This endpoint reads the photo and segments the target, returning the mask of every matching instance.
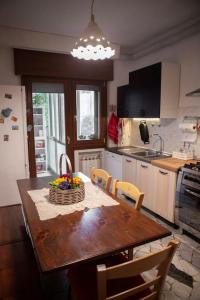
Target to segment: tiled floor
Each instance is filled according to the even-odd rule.
[[[162,295],[162,300],[200,300],[200,244],[183,234],[180,234],[180,231],[173,228],[162,221],[143,210],[143,212],[163,225],[173,232],[172,236],[138,247],[134,249],[134,257],[138,257],[156,251],[160,249],[167,244],[170,239],[174,238],[180,240],[181,244],[174,257],[172,263],[176,267],[173,272],[170,272],[171,276],[167,276],[166,281]],[[175,277],[178,278],[178,279],[173,278]],[[178,270],[183,271],[179,272]],[[183,279],[184,283],[182,281]]]

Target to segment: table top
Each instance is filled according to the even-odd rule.
[[[99,259],[142,244],[162,238],[171,234],[169,230],[154,221],[140,212],[137,211],[123,200],[117,199],[110,194],[110,196],[118,201],[121,205],[94,208],[87,211],[80,211],[70,214],[59,216],[50,220],[41,221],[34,203],[26,191],[47,187],[51,177],[39,178],[23,179],[17,181],[22,201],[23,209],[25,217],[30,233],[34,249],[42,272],[47,272],[63,268],[67,268],[81,263]]]

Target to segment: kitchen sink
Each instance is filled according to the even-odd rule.
[[[133,148],[127,148],[118,150],[120,152],[129,152],[133,151]]]
[[[138,147],[132,146],[130,147],[122,148],[117,151],[121,151],[124,152],[129,151],[133,151],[134,149],[138,149]],[[140,149],[140,148],[139,147],[139,149]]]
[[[127,154],[134,154],[135,152],[139,152],[143,149],[141,148],[132,146],[132,147],[123,148],[118,150],[118,152],[124,153]]]
[[[149,150],[145,151],[143,151],[134,153],[135,155],[148,157],[151,156],[156,156],[162,154],[160,152]]]
[[[126,147],[119,149],[118,150],[119,153],[131,156],[137,156],[143,158],[150,158],[154,159],[163,158],[171,157],[171,155],[165,152],[158,151],[147,149],[137,147],[131,146],[133,147]]]
[[[165,157],[171,157],[171,155],[164,152],[149,150],[145,151],[130,153],[133,154],[137,156],[149,158],[154,157],[154,158]]]

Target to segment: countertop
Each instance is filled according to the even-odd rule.
[[[171,157],[169,158],[167,158],[155,160],[151,161],[151,164],[158,167],[169,170],[170,171],[176,172],[187,163],[195,163],[198,161],[194,160],[183,160]]]
[[[113,147],[105,149],[116,154],[128,156],[144,162],[150,163],[155,166],[171,171],[176,172],[178,172],[179,169],[187,163],[195,163],[198,161],[194,160],[183,160],[175,158],[169,157],[163,157],[165,158],[158,157],[154,158],[150,157],[148,158],[135,155],[134,152],[144,151],[144,148],[137,147],[131,146],[129,148],[132,148],[133,150],[133,154],[121,152],[121,150],[128,148],[128,147],[129,146],[124,147]]]

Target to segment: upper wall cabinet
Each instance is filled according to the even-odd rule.
[[[118,117],[131,118],[175,118],[177,114],[179,98],[179,79],[180,69],[179,65],[171,63],[166,63],[162,62],[140,69],[134,71],[129,73],[129,85],[118,87],[117,94],[117,111]]]

